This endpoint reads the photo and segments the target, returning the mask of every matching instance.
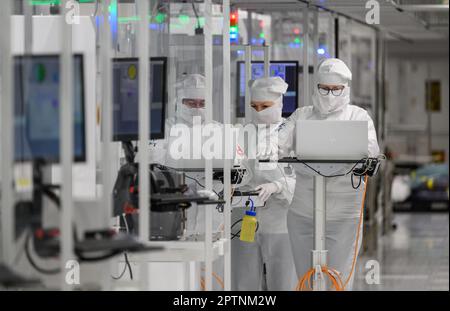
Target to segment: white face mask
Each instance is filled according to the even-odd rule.
[[[277,102],[272,106],[267,108],[259,112],[252,108],[252,119],[253,123],[258,124],[273,124],[278,123],[282,121],[282,108],[281,103]]]
[[[322,95],[316,90],[312,97],[312,101],[314,108],[318,110],[321,115],[328,115],[335,112],[342,110],[346,105],[350,103],[350,87],[346,86],[341,95],[339,96],[334,96],[331,92],[327,95]]]
[[[185,105],[180,103],[178,106],[180,109],[177,114],[189,125],[193,124],[193,117],[197,116],[201,118],[201,122],[204,122],[206,113],[205,108],[191,108]]]

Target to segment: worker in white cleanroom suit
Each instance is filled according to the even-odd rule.
[[[259,198],[261,202],[265,202],[265,206],[257,208],[258,229],[253,243],[240,241],[238,234],[232,241],[232,290],[294,290],[296,281],[295,268],[288,236],[286,218],[289,204],[292,199],[295,183],[295,176],[290,165],[278,163],[268,167],[259,167],[255,160],[249,159],[245,167],[251,171],[252,178],[246,186],[250,189],[259,191]],[[278,132],[277,127],[282,123],[282,100],[288,86],[279,76],[270,78],[263,78],[251,81],[251,104],[252,108],[251,123],[262,126],[268,130],[258,133],[257,141],[262,142],[260,135],[267,135],[276,140]],[[233,223],[242,218],[246,208],[232,208]],[[236,233],[240,229],[240,224],[231,230]],[[244,145],[241,134],[239,142],[240,147]],[[244,197],[241,201],[248,199]],[[249,148],[244,148],[247,152]]]
[[[341,120],[368,121],[368,151],[369,157],[377,157],[379,153],[376,131],[372,119],[364,109],[351,104],[350,94],[351,71],[341,59],[327,59],[319,64],[312,98],[312,104],[298,109],[280,126],[279,135],[279,149],[281,156],[291,156],[297,120]],[[343,177],[327,178],[326,211],[326,243],[328,266],[340,272],[343,282],[347,283],[346,290],[351,290],[353,282],[352,264],[355,259],[355,247],[359,250],[361,244],[362,227],[358,242],[356,239],[364,189],[364,183],[357,189],[353,189],[349,175]],[[311,251],[313,247],[313,172],[302,164],[295,164],[296,186],[292,203],[288,213],[287,220],[290,239],[298,277],[301,278],[311,267]],[[341,172],[348,172],[348,166],[340,168]]]
[[[165,139],[151,142],[151,162],[169,166],[174,163],[170,151],[171,145],[176,137],[171,137],[171,129],[180,126],[187,126],[191,130],[197,121],[199,125],[205,125],[205,117],[206,113],[205,104],[205,77],[200,74],[188,74],[178,81],[176,85],[176,89],[175,116],[166,120],[165,127]],[[196,240],[197,239],[202,240],[205,229],[205,208],[213,208],[213,232],[217,232],[222,222],[223,216],[217,209],[212,206],[197,205],[191,202],[192,206],[186,210],[186,236],[190,239]],[[189,188],[188,194],[195,194],[204,189],[205,184],[204,171],[197,172],[185,172],[186,178],[186,183]],[[221,270],[223,263],[219,260],[215,260],[213,269],[217,278],[222,278],[223,274]],[[213,290],[223,290],[222,283],[215,278],[213,281]],[[213,187],[217,194],[224,186],[219,182],[214,180]],[[203,268],[197,264],[195,269],[202,275],[204,275]],[[191,151],[194,147],[189,140],[185,140],[188,147]],[[169,274],[175,271],[171,271],[161,270]],[[219,123],[212,121],[213,124],[218,125]],[[199,119],[194,121],[194,117]],[[208,195],[203,192],[202,195]]]
[[[176,109],[175,116],[166,120],[165,133],[165,139],[156,143],[151,149],[152,162],[170,166],[175,160],[171,160],[170,149],[172,143],[177,137],[171,137],[171,129],[177,126],[182,125],[192,128],[194,124],[194,117],[199,118],[199,125],[204,125],[205,119],[205,76],[198,74],[189,74],[176,83]],[[199,206],[192,202],[192,207],[187,210],[187,234],[201,234],[204,230],[204,206]],[[186,182],[192,195],[203,188],[205,184],[204,172],[186,172]],[[221,215],[214,209],[213,226],[213,230],[216,230],[222,222]],[[191,145],[191,141],[186,140],[186,150],[190,150],[195,147]],[[213,185],[218,192],[223,187],[218,182]],[[212,123],[218,124],[216,121]]]

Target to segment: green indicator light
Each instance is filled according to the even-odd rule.
[[[46,74],[46,69],[44,65],[42,64],[37,64],[35,67],[34,71],[35,77],[37,82],[41,83],[45,80]]]
[[[155,21],[160,24],[164,22],[166,18],[166,15],[162,13],[158,13],[155,18]]]
[[[183,24],[188,24],[190,20],[190,17],[186,15],[182,15],[184,14],[180,15],[179,16],[178,18],[180,23]]]
[[[300,39],[299,38],[295,38],[294,41],[295,43],[300,44]]]
[[[260,38],[264,38],[264,33],[260,33],[259,36]]]
[[[199,17],[198,22],[200,27],[204,27],[205,25],[205,18],[203,17]]]
[[[35,6],[44,5],[59,5],[61,4],[61,0],[30,0],[28,1],[29,5]]]
[[[128,23],[134,21],[138,21],[141,19],[137,16],[132,16],[130,17],[118,17],[118,22],[121,23]]]
[[[230,32],[235,33],[239,32],[238,31],[238,27],[236,26],[231,26],[230,28]]]

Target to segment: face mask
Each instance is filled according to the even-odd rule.
[[[178,112],[179,117],[180,117],[188,124],[193,124],[193,117],[197,116],[201,118],[201,122],[205,122],[205,115],[206,113],[205,108],[191,108],[185,105],[180,103],[179,107],[180,109]]]
[[[255,124],[274,124],[282,121],[282,108],[280,104],[281,103],[275,103],[274,105],[263,110],[259,112],[252,108],[252,119]]]
[[[345,88],[340,96],[334,96],[331,92],[327,95],[322,95],[316,90],[312,98],[314,108],[318,110],[321,115],[326,115],[342,110],[350,101],[350,87],[345,87]]]

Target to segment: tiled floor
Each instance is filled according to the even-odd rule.
[[[377,254],[373,256],[361,256],[358,263],[354,286],[354,290],[444,290],[449,291],[449,213],[396,213],[394,221],[397,225],[397,229],[380,240]],[[376,259],[380,264],[380,284],[366,284],[366,273],[373,268],[365,268],[367,260]]]

